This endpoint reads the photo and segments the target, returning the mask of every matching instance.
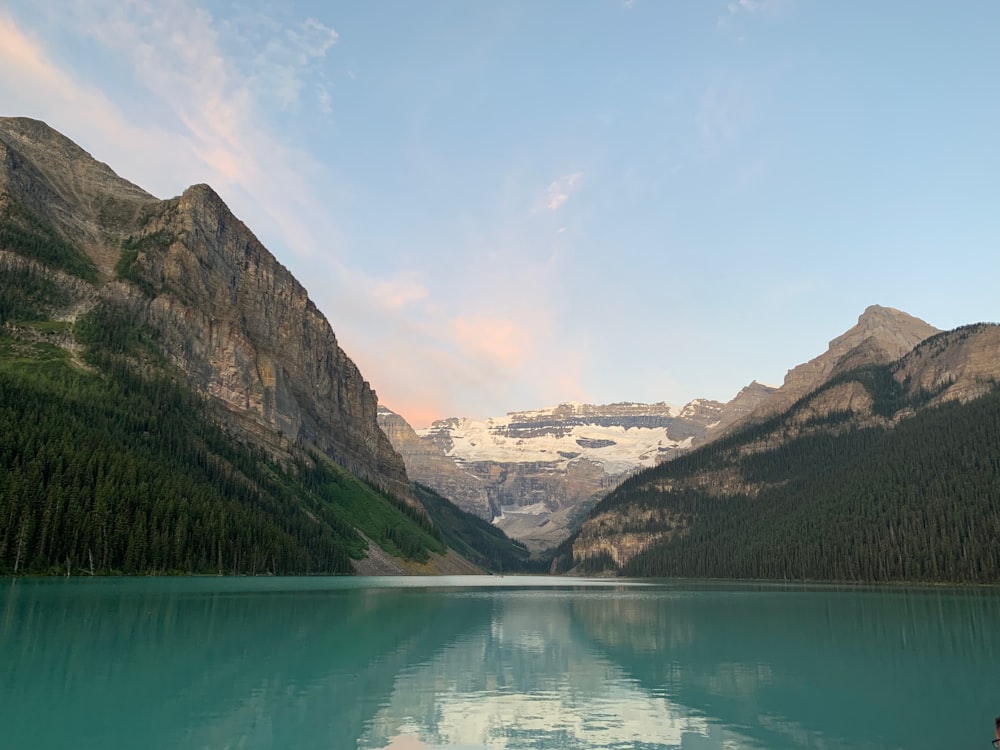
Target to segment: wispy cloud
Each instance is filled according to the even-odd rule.
[[[396,278],[374,282],[373,287],[376,303],[390,309],[399,309],[427,299],[429,295],[427,286],[412,276],[405,275]]]
[[[694,120],[697,136],[698,149],[703,156],[717,156],[738,140],[743,130],[753,118],[754,105],[751,85],[740,76],[729,75],[718,79],[702,93],[697,105]]]
[[[730,2],[727,7],[729,12],[732,14],[743,12],[759,12],[767,3],[763,0],[737,0],[734,2]]]
[[[555,268],[550,261],[554,228],[528,222],[523,211],[534,193],[529,190],[496,220],[459,239],[462,272],[435,278],[398,266],[381,275],[361,270],[337,224],[338,213],[317,197],[331,195],[332,180],[299,145],[291,144],[271,118],[275,104],[308,106],[312,90],[330,108],[337,103],[313,87],[322,82],[311,66],[336,49],[336,32],[320,24],[286,22],[281,51],[262,50],[260,59],[232,55],[233,31],[190,0],[176,0],[168,6],[142,0],[127,3],[82,1],[46,18],[46,24],[93,41],[112,64],[129,67],[138,89],[124,93],[101,87],[88,73],[61,60],[51,36],[33,38],[0,11],[0,100],[26,114],[45,119],[130,179],[165,198],[198,181],[212,184],[241,218],[291,267],[329,319],[341,343],[388,404],[419,426],[436,417],[465,414],[482,416],[483,403],[495,413],[516,404],[562,400],[575,378],[567,372],[551,327]],[[582,185],[583,172],[571,172],[551,182],[538,200],[539,212],[557,212]],[[265,29],[267,21],[258,19],[241,27]],[[142,106],[136,106],[136,91],[143,95]]]
[[[303,21],[281,19],[260,13],[229,19],[224,25],[229,43],[235,48],[233,57],[243,61],[248,86],[262,99],[267,99],[283,109],[289,109],[300,103],[303,90],[309,87],[315,92],[317,104],[322,111],[331,111],[332,97],[323,69],[323,64],[330,50],[339,40],[338,31],[314,18],[308,18]]]
[[[269,130],[263,108],[274,98],[287,106],[298,100],[306,67],[327,52],[337,40],[336,32],[314,20],[288,26],[250,60],[248,74],[225,52],[219,26],[207,10],[184,0],[175,0],[168,5],[145,1],[122,3],[106,2],[80,2],[60,20],[94,39],[113,56],[125,60],[158,107],[181,125],[180,134],[203,167],[187,181],[208,181],[245,214],[252,208],[258,228],[262,217],[270,221],[270,236],[282,238],[293,252],[306,255],[318,250],[317,233],[302,217],[325,217],[310,183],[314,161]],[[336,237],[336,228],[328,225],[322,235]],[[267,26],[259,17],[244,26]]]
[[[731,15],[742,14],[758,14],[775,15],[780,13],[786,9],[791,0],[733,0],[727,4],[727,10]]]
[[[544,196],[536,204],[535,211],[543,210],[556,211],[567,202],[572,194],[577,191],[582,184],[584,176],[583,172],[576,172],[562,176],[547,186]]]
[[[452,339],[466,358],[477,360],[489,368],[508,370],[518,369],[533,353],[535,348],[533,337],[530,331],[508,318],[469,317],[462,315],[452,320],[451,333]]]
[[[743,38],[740,29],[745,25],[738,21],[742,19],[761,18],[775,19],[786,15],[793,6],[795,0],[730,0],[726,6],[725,11],[720,14],[717,21],[717,28],[721,31],[737,32],[739,40]]]

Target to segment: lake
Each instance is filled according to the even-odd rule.
[[[510,577],[436,578],[184,578],[0,579],[0,747],[30,750],[53,748],[289,748],[428,750],[620,748],[698,750],[748,748],[989,748],[1000,707],[1000,593],[997,589],[820,587],[682,582],[639,582]]]

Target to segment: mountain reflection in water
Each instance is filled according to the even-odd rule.
[[[619,666],[596,650],[575,621],[574,603],[588,594],[535,591],[508,593],[499,598],[490,593],[493,615],[482,627],[458,639],[425,664],[417,665],[400,675],[388,700],[383,704],[359,744],[360,748],[493,748],[526,747],[565,748],[680,747],[685,733],[709,737],[709,725],[704,717],[673,703],[665,693],[646,691]],[[604,593],[598,600],[610,601]]]
[[[0,719],[4,746],[40,748],[303,748],[429,750],[721,748],[907,748],[974,747],[992,738],[992,719],[1000,710],[996,668],[1000,661],[1000,595],[995,589],[851,589],[680,583],[657,585],[507,577],[500,579],[186,579],[0,580]]]

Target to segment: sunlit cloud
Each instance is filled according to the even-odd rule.
[[[733,0],[727,4],[727,10],[731,15],[742,14],[760,14],[775,15],[783,11],[790,4],[791,0]]]
[[[549,184],[544,195],[536,206],[536,211],[541,210],[556,211],[568,201],[571,195],[581,186],[584,176],[582,172],[575,172],[561,177]]]
[[[9,109],[3,114],[28,116],[44,119],[101,157],[114,149],[121,157],[112,167],[129,179],[140,181],[144,189],[161,197],[168,197],[187,184],[181,176],[192,171],[194,157],[188,141],[157,125],[135,125],[104,94],[55,62],[44,45],[25,33],[12,18],[0,14],[0,93]],[[66,112],[73,112],[72,118],[63,124]]]

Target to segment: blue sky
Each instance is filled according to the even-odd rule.
[[[1000,147],[999,46],[1000,2],[829,2],[814,0],[490,0],[271,2],[9,0],[0,6],[0,114],[42,118],[127,178],[165,199],[207,181],[304,285],[383,402],[419,426],[445,416],[484,417],[576,399],[589,402],[727,400],[753,379],[778,385],[789,368],[820,353],[872,303],[900,308],[941,328],[1000,318]]]

